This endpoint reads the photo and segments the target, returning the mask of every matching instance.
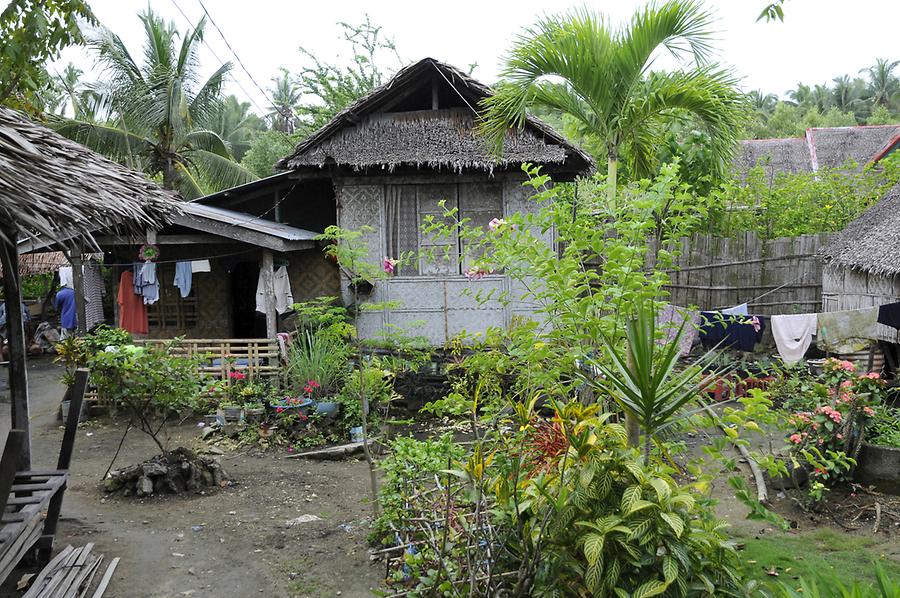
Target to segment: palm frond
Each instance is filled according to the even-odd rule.
[[[206,150],[194,149],[187,153],[189,162],[208,185],[210,193],[242,185],[258,179],[256,175],[236,162],[228,158]]]
[[[140,160],[141,155],[147,150],[149,143],[147,139],[122,128],[116,127],[111,125],[61,117],[51,117],[48,121],[49,126],[58,133],[99,153],[121,163],[134,167]]]

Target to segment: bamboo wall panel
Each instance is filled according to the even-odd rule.
[[[671,274],[671,284],[667,287],[671,303],[705,309],[721,309],[748,302],[751,313],[766,315],[820,311],[822,304],[822,265],[817,253],[828,239],[827,234],[761,240],[754,234],[749,232],[734,238],[724,238],[707,235],[697,235],[681,240],[681,254]]]

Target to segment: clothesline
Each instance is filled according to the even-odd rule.
[[[804,276],[800,275],[793,279],[786,282],[774,288],[769,290],[750,300],[738,303],[738,305],[744,305],[742,304],[750,305],[755,303],[761,299],[782,289],[801,280]]]
[[[180,262],[184,262],[208,260],[239,255],[256,251],[253,249],[248,249],[248,250],[198,257],[185,258],[173,260],[156,260],[152,263],[158,264],[172,264]],[[135,260],[134,262],[105,264],[104,266],[112,268],[132,268],[135,262],[140,260]]]

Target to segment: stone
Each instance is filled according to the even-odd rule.
[[[310,514],[304,514],[294,519],[287,521],[285,525],[286,528],[291,528],[296,525],[301,524],[317,521],[321,521],[322,519],[316,515]]]
[[[156,477],[165,475],[168,471],[168,467],[161,463],[153,461],[143,463],[142,466],[143,476],[150,477]]]
[[[154,490],[154,486],[153,482],[150,478],[145,476],[142,476],[138,479],[137,484],[136,493],[139,498],[151,495]]]
[[[114,477],[109,477],[104,480],[104,490],[107,492],[114,492],[122,488],[124,484],[120,478]]]

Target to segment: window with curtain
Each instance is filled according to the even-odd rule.
[[[458,218],[470,220],[470,225],[480,226],[487,230],[488,223],[494,218],[501,218],[503,213],[501,183],[462,183],[456,184],[388,185],[386,191],[386,255],[392,257],[406,256],[410,253],[419,254],[419,259],[401,265],[395,273],[396,276],[439,275],[462,274],[478,257],[473,255],[465,258],[465,263],[460,264],[460,257],[467,253],[463,243],[456,234],[426,234],[421,230],[428,218],[443,219],[444,209],[458,209]]]

